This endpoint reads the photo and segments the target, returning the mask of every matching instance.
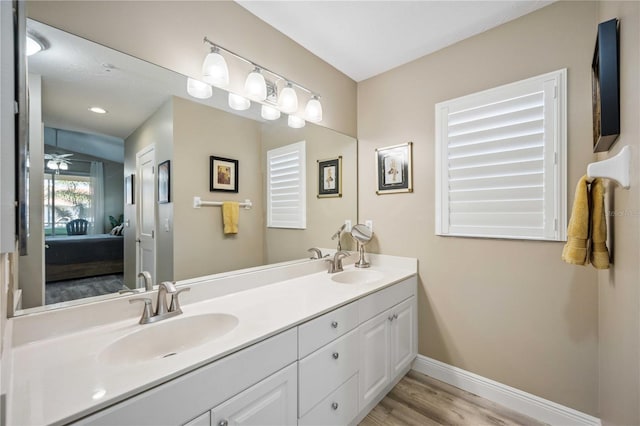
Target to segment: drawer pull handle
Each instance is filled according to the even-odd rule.
[[[218,424],[218,426],[228,426],[228,421],[226,420],[221,420]]]
[[[333,410],[337,410],[339,406],[340,405],[336,402],[333,402],[331,406]]]
[[[339,358],[339,354],[338,352],[334,352],[332,355],[332,356],[334,359],[338,359]]]
[[[337,321],[333,321],[331,324],[331,325],[333,328],[337,328],[338,327],[338,323]]]

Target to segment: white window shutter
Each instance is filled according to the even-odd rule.
[[[566,230],[566,69],[437,104],[436,109],[436,234],[441,235],[526,239],[565,240]]]
[[[273,228],[283,228],[306,229],[306,141],[292,144],[267,151],[267,226]]]

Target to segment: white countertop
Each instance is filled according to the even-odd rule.
[[[333,282],[327,272],[317,272],[197,302],[184,304],[182,315],[153,324],[139,325],[136,319],[130,318],[31,341],[18,341],[11,350],[11,385],[9,397],[8,425],[61,424],[76,420],[227,355],[392,284],[416,274],[418,269],[414,259],[373,256],[371,270],[382,271],[384,279],[367,284],[342,284]],[[97,357],[112,342],[143,327],[153,327],[162,323],[204,313],[228,313],[240,319],[237,327],[222,337],[167,358],[115,365],[102,362]],[[345,265],[345,271],[356,268]],[[142,306],[136,303],[136,307],[142,312]]]

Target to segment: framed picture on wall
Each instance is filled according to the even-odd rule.
[[[407,192],[412,192],[412,141],[408,143],[375,149],[376,162],[377,188],[376,194],[380,195],[385,194]]]
[[[130,175],[125,177],[125,204],[131,205],[135,204],[135,174]]]
[[[594,54],[592,64],[592,104],[593,126],[593,152],[599,152],[608,151],[614,144],[620,132],[619,72],[619,59],[618,20],[615,18],[599,24]]]
[[[170,202],[170,160],[166,160],[158,165],[158,203],[162,204]]]
[[[342,171],[341,167],[342,161],[342,156],[338,156],[337,158],[322,160],[318,160],[318,191],[317,198],[338,197],[342,196],[341,188],[342,178]]]
[[[238,186],[239,164],[238,160],[231,159],[213,156],[210,156],[210,191],[238,192]]]

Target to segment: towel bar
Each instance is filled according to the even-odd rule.
[[[205,206],[222,206],[224,202],[214,201],[202,201],[200,197],[194,196],[193,201],[193,208],[199,208]],[[239,206],[244,208],[244,209],[248,210],[252,208],[252,203],[250,199],[245,199],[245,201],[239,203]]]
[[[613,157],[597,162],[589,164],[587,168],[587,175],[590,181],[594,178],[605,178],[613,180],[627,190],[630,186],[630,148],[628,145],[623,147],[619,153]]]

